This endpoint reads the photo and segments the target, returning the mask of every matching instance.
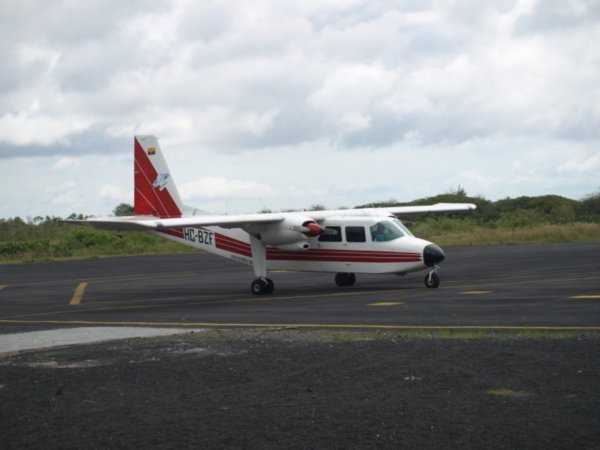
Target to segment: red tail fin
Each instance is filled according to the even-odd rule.
[[[156,136],[134,136],[134,183],[135,187],[134,202],[134,210],[136,215],[151,215],[163,218],[168,217],[181,217],[184,208],[169,170],[160,148]]]

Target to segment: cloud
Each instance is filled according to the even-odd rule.
[[[295,5],[281,6],[265,1],[253,6],[251,15],[242,7],[209,4],[200,6],[176,1],[146,5],[142,8],[119,6],[120,16],[102,1],[90,7],[57,4],[34,18],[45,38],[37,41],[25,30],[9,27],[18,43],[21,70],[41,64],[33,83],[7,93],[1,141],[20,146],[40,144],[30,137],[32,128],[39,127],[45,144],[66,141],[92,126],[111,136],[116,129],[151,131],[179,142],[212,144],[228,151],[242,151],[265,145],[297,144],[325,138],[339,147],[394,145],[412,136],[422,143],[458,143],[477,137],[511,133],[541,137],[598,138],[600,114],[594,101],[581,99],[580,86],[596,82],[598,73],[589,33],[599,33],[585,17],[598,9],[581,3],[562,8],[550,2],[552,13],[544,13],[545,2],[532,7],[525,2],[439,4],[435,2],[398,5],[386,2],[329,3],[318,8]],[[552,34],[542,34],[531,21],[545,15],[575,17],[573,26],[561,31],[560,44]],[[105,27],[61,29],[60,22],[70,23],[91,12]],[[35,116],[25,108],[35,99],[40,106]],[[590,48],[590,54],[570,52],[581,45]],[[13,125],[24,125],[25,132],[7,132]],[[23,7],[16,20],[23,19],[31,8]],[[556,20],[547,26],[560,29]]]
[[[23,161],[68,172],[75,165],[55,159],[48,166],[47,157],[79,158],[81,170],[94,162],[130,156],[132,134],[155,134],[170,148],[193,156],[189,161],[236,157],[228,164],[244,164],[244,173],[233,173],[221,166],[206,175],[233,181],[201,187],[215,197],[228,193],[235,196],[245,189],[295,200],[284,181],[267,181],[275,166],[290,177],[301,176],[295,184],[323,185],[322,172],[340,189],[322,188],[321,192],[348,206],[355,203],[344,172],[357,172],[347,161],[359,165],[361,178],[379,179],[380,171],[354,158],[375,153],[374,159],[403,173],[407,185],[424,186],[420,171],[406,166],[407,160],[419,168],[443,163],[447,172],[438,172],[437,185],[459,180],[460,172],[489,196],[505,196],[505,186],[516,186],[509,170],[499,175],[494,167],[511,168],[516,149],[525,157],[544,149],[569,149],[569,160],[553,156],[554,166],[537,157],[527,159],[540,176],[518,184],[521,190],[562,189],[569,193],[595,190],[592,179],[600,137],[600,58],[597,2],[542,0],[462,1],[458,2],[377,0],[278,2],[272,0],[194,3],[183,0],[54,2],[27,0],[2,8],[0,53],[0,159],[26,175]],[[106,168],[99,183],[81,185],[93,199],[104,185],[122,186]],[[310,164],[300,173],[295,169],[305,157]],[[279,168],[278,160],[286,160],[294,169]],[[465,151],[479,167],[461,159]],[[368,183],[397,189],[397,183]],[[107,208],[107,190],[100,204]],[[499,180],[485,186],[484,179]],[[201,193],[189,186],[193,196]]]
[[[61,157],[52,165],[52,169],[61,171],[62,170],[73,168],[78,166],[79,164],[79,160],[75,158],[69,157]]]
[[[566,154],[567,160],[557,168],[559,172],[568,173],[577,173],[581,174],[583,173],[596,174],[600,173],[600,152],[595,153],[572,151]]]
[[[208,176],[192,182],[185,183],[179,187],[182,198],[186,201],[191,200],[217,199],[260,198],[273,196],[273,189],[266,185],[252,181],[220,178],[220,177]]]
[[[122,187],[114,185],[103,185],[100,189],[99,196],[100,194],[100,198],[114,200],[114,201],[123,202],[127,201],[131,194],[123,190]]]
[[[0,117],[0,142],[4,142],[12,145],[20,146],[35,145],[47,146],[58,143],[69,143],[69,136],[77,134],[87,129],[90,125],[90,121],[76,115],[69,115],[61,117],[53,117],[35,114],[30,114],[22,113],[12,114],[8,113]]]

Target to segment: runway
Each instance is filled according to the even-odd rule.
[[[271,327],[372,328],[443,328],[600,330],[600,242],[595,243],[454,247],[444,248],[447,257],[440,269],[441,285],[439,289],[427,289],[422,282],[426,271],[401,277],[390,275],[359,275],[356,286],[340,288],[334,284],[332,273],[273,272],[268,275],[275,281],[275,293],[269,296],[253,296],[249,289],[253,274],[250,267],[208,254],[187,254],[114,258],[0,266],[0,334],[79,325],[123,325],[213,327]]]

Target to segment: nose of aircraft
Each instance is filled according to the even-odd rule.
[[[434,244],[429,244],[424,248],[423,253],[423,260],[426,266],[434,266],[441,262],[445,259],[445,255],[441,248]]]

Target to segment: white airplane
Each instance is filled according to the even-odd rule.
[[[272,294],[275,284],[266,274],[270,270],[310,271],[335,273],[335,283],[339,286],[350,286],[356,282],[356,273],[389,274],[404,275],[408,273],[428,269],[424,284],[431,289],[439,286],[438,266],[445,258],[444,251],[434,243],[415,237],[395,215],[454,212],[474,210],[475,204],[442,203],[426,206],[407,206],[361,209],[309,211],[281,213],[214,215],[183,204],[156,137],[142,134],[134,137],[134,216],[97,218],[71,222],[89,224],[97,228],[122,231],[141,230],[252,266],[256,277],[251,284],[252,294]]]

